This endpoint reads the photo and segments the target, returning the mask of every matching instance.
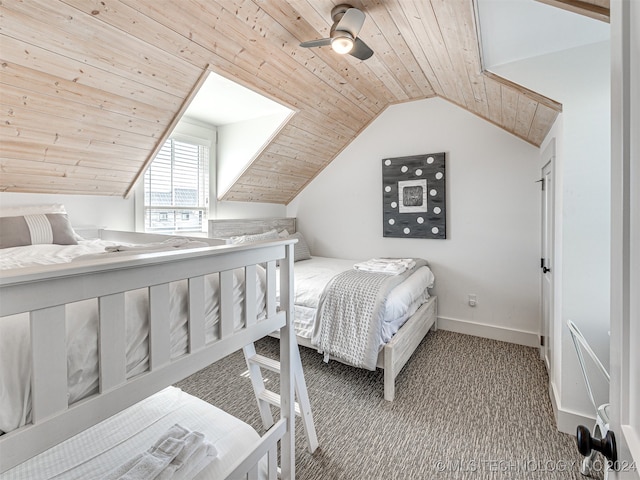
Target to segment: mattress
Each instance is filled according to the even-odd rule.
[[[30,422],[31,361],[28,353],[31,349],[28,313],[0,318],[0,433],[8,432]],[[97,299],[67,304],[66,313],[66,328],[68,357],[69,405],[96,391],[98,386],[98,312]],[[106,246],[114,246],[113,242],[92,241],[80,241],[79,245],[38,245],[4,249],[0,251],[0,268],[25,267],[69,262],[81,255],[90,255],[103,252]],[[148,315],[149,305],[147,288],[125,293],[127,353],[127,379],[147,370],[148,360]],[[170,313],[171,357],[175,358],[186,352],[188,339],[187,318],[187,281],[170,283]],[[207,342],[215,340],[218,335],[217,325],[220,313],[219,296],[219,275],[208,275],[205,284],[205,333]],[[244,303],[244,269],[235,269],[233,289],[234,325],[237,330],[242,327]],[[258,267],[256,310],[259,314],[259,320],[265,317],[265,284],[264,271]]]
[[[334,276],[344,271],[352,269],[357,260],[341,259],[315,256],[310,259],[294,263],[295,294],[294,301],[294,309],[296,334],[305,338],[311,338],[313,331],[317,308],[320,297],[325,287]],[[434,285],[434,275],[428,267],[424,266],[419,268],[404,282],[392,290],[385,302],[382,327],[380,331],[380,346],[386,344],[406,321],[430,296],[428,289]]]
[[[165,432],[176,423],[191,430],[203,433],[206,440],[214,445],[217,455],[209,465],[194,478],[201,480],[219,480],[238,460],[239,454],[249,452],[260,438],[257,432],[249,425],[219,409],[174,387],[168,387],[160,392],[130,407],[0,475],[0,480],[47,479],[83,480],[103,477],[111,470],[123,464],[136,455],[145,451]]]

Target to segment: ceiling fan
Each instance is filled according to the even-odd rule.
[[[347,4],[341,4],[334,7],[331,12],[331,17],[334,22],[330,30],[330,38],[309,41],[300,43],[300,46],[307,48],[325,46],[331,45],[332,49],[337,53],[342,54],[349,54],[361,60],[366,60],[372,56],[373,52],[358,36],[365,19],[365,15],[362,11]]]

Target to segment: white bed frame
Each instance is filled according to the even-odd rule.
[[[274,331],[280,331],[281,389],[281,418],[262,438],[252,452],[239,452],[237,464],[229,476],[255,478],[258,460],[266,456],[268,460],[269,479],[295,479],[294,428],[294,381],[291,362],[293,349],[297,348],[292,326],[293,270],[293,240],[284,240],[241,246],[225,245],[173,252],[132,255],[115,260],[90,260],[54,266],[28,268],[3,272],[0,282],[0,317],[30,311],[32,347],[32,422],[0,437],[0,474],[101,421]],[[97,297],[99,304],[99,393],[68,406],[67,401],[67,378],[65,334],[65,305],[74,302]],[[124,292],[148,287],[150,296],[149,371],[130,379],[126,378],[124,311]],[[168,318],[169,282],[188,280],[189,321],[188,353],[171,360]],[[244,268],[247,279],[256,278],[256,264],[267,263],[267,319],[257,322],[255,282],[245,281],[245,326],[236,332],[233,327],[233,269]],[[204,343],[204,275],[220,272],[220,340]],[[276,260],[280,266],[280,300],[276,303]],[[160,238],[134,234],[136,241]],[[278,441],[280,445],[280,466],[276,465]],[[104,237],[115,238],[118,234],[106,231]]]
[[[377,367],[384,370],[384,398],[388,401],[393,401],[395,397],[395,379],[428,332],[437,329],[437,297],[433,296],[411,316],[388,343],[383,347],[378,356]],[[253,219],[209,220],[209,235],[224,243],[228,237],[239,235],[262,233],[275,228],[279,231],[285,229],[290,233],[296,232],[296,218],[272,218],[270,219]],[[306,347],[313,348],[309,339],[296,336],[298,344]]]

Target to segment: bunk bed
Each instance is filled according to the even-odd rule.
[[[322,257],[311,257],[303,238],[296,230],[296,218],[268,218],[266,219],[223,219],[209,220],[209,236],[223,242],[245,244],[251,241],[278,238],[297,238],[294,268],[295,281],[294,308],[296,339],[299,345],[318,350],[311,333],[318,330],[316,309],[324,285],[328,285],[336,276],[352,268],[355,261]],[[385,321],[381,328],[384,338],[380,345],[375,364],[364,367],[359,363],[357,367],[370,369],[381,368],[384,372],[384,400],[392,401],[395,397],[395,379],[428,332],[437,328],[437,297],[430,295],[428,290],[433,284],[434,278],[425,261],[417,264],[422,267],[391,293],[401,292],[412,283],[421,285],[420,290],[410,294],[416,300],[410,305],[411,310]],[[334,359],[354,366],[349,355],[343,356],[325,355],[326,359]],[[320,285],[316,284],[321,276]],[[309,281],[316,283],[310,286]]]
[[[23,394],[23,410],[16,423],[0,432],[0,478],[49,478],[56,474],[66,478],[101,478],[165,445],[159,443],[173,427],[205,435],[209,460],[196,478],[295,478],[294,431],[294,381],[291,364],[297,353],[292,323],[293,267],[293,241],[288,239],[237,246],[218,245],[212,240],[200,239],[209,245],[196,248],[161,251],[131,249],[116,255],[91,255],[61,264],[6,269],[0,275],[0,339],[5,347],[15,341],[29,351],[9,347],[0,352],[5,380],[26,367],[29,380],[23,385],[24,392],[7,391],[7,385],[0,385],[7,394]],[[262,438],[250,426],[170,385],[273,332],[279,331],[281,372],[280,387],[281,417]],[[95,316],[94,333],[96,365],[75,369],[72,357],[87,353],[68,340],[78,326],[72,317],[78,312]],[[146,307],[144,333],[147,356],[131,369],[130,311],[141,308],[136,302],[142,291]],[[105,238],[157,242],[160,237],[104,231]],[[95,372],[95,388],[72,393],[83,372]],[[176,303],[182,304],[179,330],[187,333],[183,345],[176,345],[176,330],[172,324]],[[215,320],[211,321],[211,295],[218,300]],[[12,352],[24,353],[26,359],[7,356]],[[280,286],[276,288],[276,261]],[[13,339],[12,331],[23,332]]]

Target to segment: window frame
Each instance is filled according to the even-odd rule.
[[[145,184],[145,179],[147,171],[151,166],[156,157],[161,152],[160,148],[141,176],[135,191],[135,217],[136,231],[152,233],[175,235],[206,236],[208,231],[208,220],[211,210],[215,184],[214,169],[215,162],[214,140],[217,134],[215,126],[188,122],[181,122],[182,130],[186,130],[198,128],[203,135],[196,136],[178,132],[174,132],[164,140],[162,147],[167,141],[172,140],[208,148],[209,154],[207,160],[208,167],[206,171],[208,187],[205,191],[205,208],[179,206],[175,205],[166,207],[167,210],[174,210],[176,215],[180,215],[182,210],[193,210],[189,213],[202,212],[202,222],[200,230],[175,230],[167,231],[147,230],[147,210],[155,207],[146,205]],[[210,133],[210,138],[204,138],[204,133]],[[206,132],[202,129],[210,130]]]

